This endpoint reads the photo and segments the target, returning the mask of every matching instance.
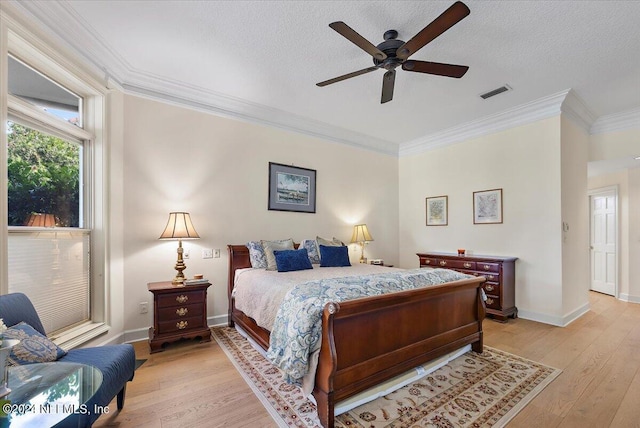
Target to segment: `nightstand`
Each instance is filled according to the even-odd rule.
[[[211,283],[188,286],[177,286],[168,281],[166,282],[154,282],[148,284],[148,289],[154,296],[154,326],[149,328],[149,342],[151,353],[163,351],[163,345],[183,339],[201,338],[201,342],[211,341],[211,332],[207,323],[207,290]]]

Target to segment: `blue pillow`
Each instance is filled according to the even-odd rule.
[[[312,265],[309,259],[308,253],[306,249],[302,248],[297,250],[275,250],[273,251],[275,258],[278,272],[286,272],[313,269]]]
[[[4,339],[15,339],[20,340],[20,343],[13,347],[9,356],[8,361],[10,365],[17,365],[55,361],[65,355],[65,351],[36,330],[29,324],[22,322],[7,329],[3,334]]]
[[[320,263],[320,267],[338,267],[351,266],[349,259],[347,246],[331,246],[319,245],[321,258]]]

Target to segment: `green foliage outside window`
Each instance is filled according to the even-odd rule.
[[[79,227],[80,191],[80,146],[10,121],[7,126],[8,138],[8,226],[23,226],[31,213],[40,213],[53,214],[56,219],[56,226],[65,227]]]

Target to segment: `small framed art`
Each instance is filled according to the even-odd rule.
[[[269,185],[268,208],[270,210],[312,213],[316,213],[316,170],[269,162]]]
[[[474,224],[494,224],[503,222],[502,195],[502,189],[493,189],[481,191],[473,192],[473,208]]]
[[[448,196],[439,196],[435,197],[426,197],[426,226],[446,226],[448,223]]]

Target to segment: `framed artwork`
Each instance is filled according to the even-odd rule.
[[[473,206],[474,224],[488,224],[503,223],[502,195],[502,189],[492,189],[481,191],[473,192]]]
[[[435,197],[426,197],[426,226],[446,226],[448,223],[448,196],[439,196]]]
[[[269,183],[268,210],[316,213],[316,170],[269,162]]]

